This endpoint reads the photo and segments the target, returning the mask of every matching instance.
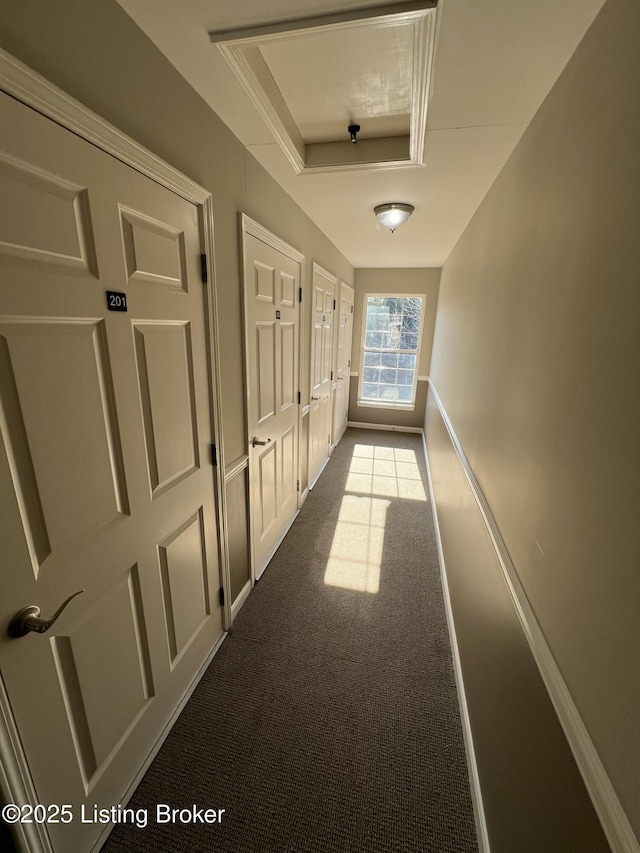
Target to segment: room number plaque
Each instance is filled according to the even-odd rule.
[[[116,311],[127,312],[127,298],[125,292],[106,291],[107,301],[107,306],[109,311]]]

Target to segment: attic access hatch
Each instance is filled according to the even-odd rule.
[[[436,27],[436,0],[364,8],[349,12],[230,31],[209,32],[211,42],[218,46],[297,173],[384,168],[423,165],[428,101],[430,94]],[[350,141],[347,126],[354,123],[361,125],[356,145]]]

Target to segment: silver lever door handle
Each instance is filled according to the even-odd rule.
[[[72,599],[86,590],[79,590],[66,599],[50,619],[44,619],[39,616],[41,612],[40,607],[33,605],[23,608],[15,614],[8,627],[8,633],[11,638],[18,638],[24,636],[31,632],[44,633],[52,626]]]
[[[319,401],[321,397],[311,396],[311,400],[314,401]]]
[[[264,446],[271,442],[270,438],[264,441],[258,440],[258,439],[254,437],[252,441],[252,447],[260,446]]]

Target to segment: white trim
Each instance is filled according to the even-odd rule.
[[[249,462],[249,456],[245,454],[237,459],[235,462],[230,464],[225,470],[224,479],[225,485],[229,483],[233,479],[241,472],[248,468]]]
[[[345,422],[345,426],[341,433],[335,439],[333,443],[333,448],[335,449],[337,447],[341,440],[344,436],[348,427],[348,422]]]
[[[213,207],[211,193],[148,150],[38,74],[0,47],[0,89],[97,147],[198,207],[201,246],[208,259],[209,281],[205,289],[206,299],[205,317],[209,366],[209,402],[211,414],[212,438],[218,448],[219,468],[214,470],[219,540],[218,544],[222,585],[226,592],[223,612],[223,626],[229,628],[231,613],[229,599],[230,584],[226,500],[220,471],[224,469],[224,447],[219,392],[220,384],[220,364],[213,229]],[[2,688],[0,696],[0,786],[8,802],[37,804],[38,800],[25,757],[17,735],[8,699]],[[31,853],[49,853],[51,847],[40,826],[29,827],[14,830],[22,849]],[[223,633],[169,722],[160,740],[139,772],[130,790],[134,789],[223,639]]]
[[[392,5],[376,6],[348,12],[287,21],[269,25],[208,33],[210,41],[217,46],[285,155],[296,174],[423,166],[428,104],[432,88],[432,70],[435,52],[435,38],[439,20],[437,4],[429,0]],[[305,143],[299,130],[260,50],[260,46],[321,33],[350,30],[357,39],[355,28],[386,28],[400,25],[413,27],[412,96],[409,136],[361,140],[356,148],[348,140],[325,143]]]
[[[467,701],[456,629],[452,609],[448,578],[442,543],[436,504],[426,442],[426,434],[423,430],[422,437],[431,507],[436,539],[446,616],[449,633],[462,727],[478,843],[479,853],[490,853],[490,845],[479,774]]]
[[[640,846],[596,749],[549,647],[512,562],[494,517],[435,388],[431,382],[430,388],[444,423],[482,517],[502,570],[503,575],[524,632],[579,769],[613,853],[640,853]]]
[[[357,399],[356,403],[356,407],[372,408],[377,409],[402,411],[411,412],[415,411],[415,404],[387,403]]]
[[[308,491],[311,491],[315,486],[324,470],[331,459],[331,455],[329,454],[322,464],[318,472],[311,483],[309,484]]]
[[[88,141],[188,200],[201,205],[211,195],[205,189],[190,179],[51,83],[4,50],[0,48],[0,88],[4,91]]]
[[[354,428],[386,431],[393,431],[400,432],[421,434],[424,430],[420,427],[392,425],[348,421],[346,426]]]
[[[217,456],[217,465],[214,469],[214,479],[217,502],[219,534],[219,549],[221,584],[225,594],[225,603],[223,607],[223,629],[228,630],[231,625],[230,592],[231,586],[229,554],[228,523],[225,485],[224,481],[225,457],[220,391],[222,386],[220,367],[221,362],[219,340],[214,240],[213,205],[211,196],[208,192],[201,208],[201,237],[207,260],[209,282],[205,286],[205,299],[206,311],[209,367],[210,373],[209,403],[212,422],[212,441],[216,444]]]
[[[37,804],[39,800],[29,770],[27,760],[15,722],[4,683],[0,674],[0,793],[4,804],[12,803],[20,806]],[[45,825],[34,823],[30,824],[16,823],[11,826],[7,825],[7,831],[11,830],[11,837],[20,853],[54,853]]]
[[[300,505],[302,508],[302,506],[306,500],[309,494],[309,489],[307,486],[301,494],[300,501]]]
[[[433,84],[433,70],[435,50],[436,21],[440,19],[438,12],[425,15],[416,21],[414,28],[414,39],[412,81],[412,103],[409,141],[410,145],[409,158],[409,163],[421,166],[425,164],[425,147],[427,124],[427,112]]]
[[[438,0],[412,0],[412,2],[406,2],[390,5],[380,5],[351,10],[344,12],[297,19],[257,26],[240,28],[233,30],[224,30],[210,31],[209,35],[211,43],[218,43],[230,41],[243,41],[265,36],[277,36],[294,34],[301,30],[339,24],[350,24],[357,25],[375,15],[378,20],[387,14],[394,18],[394,22],[398,23],[399,14],[413,13],[436,7]]]
[[[256,221],[243,213],[241,216],[241,225],[243,233],[249,234],[274,249],[283,254],[293,261],[302,264],[304,263],[305,257],[303,253],[296,249]]]
[[[234,621],[239,611],[247,599],[253,587],[250,578],[246,583],[234,602],[233,601],[231,606],[232,618]]]
[[[318,275],[324,278],[332,284],[337,285],[338,281],[337,277],[330,272],[325,269],[321,265],[314,261],[312,267],[312,275]]]
[[[429,377],[428,375],[424,375],[420,376],[420,374],[417,378],[417,381],[429,381]]]
[[[295,513],[288,523],[286,527],[270,552],[262,568],[256,573],[255,580],[257,582],[261,578],[274,556],[299,514],[300,510],[298,508]]]
[[[227,636],[226,631],[220,637],[191,682],[179,703],[163,729],[149,754],[138,772],[120,800],[120,804],[125,806],[133,795],[136,789],[167,738],[171,730],[219,649]],[[115,824],[109,822],[101,832],[91,849],[90,853],[97,851],[106,843],[107,839]]]

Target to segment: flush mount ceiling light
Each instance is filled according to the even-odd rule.
[[[400,225],[404,224],[415,210],[413,205],[405,203],[394,203],[383,203],[374,208],[374,212],[379,222],[393,233]]]

